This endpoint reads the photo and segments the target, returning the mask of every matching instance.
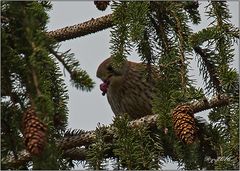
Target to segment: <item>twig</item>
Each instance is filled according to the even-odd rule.
[[[214,87],[215,87],[218,93],[220,93],[222,88],[221,87],[220,81],[217,76],[217,72],[215,66],[211,63],[209,59],[210,59],[210,55],[211,54],[207,53],[207,49],[203,49],[198,46],[197,46],[193,48],[196,53],[201,56],[203,62],[209,74],[210,78],[210,82],[212,82]]]
[[[58,52],[51,49],[49,49],[50,53],[51,53],[61,62],[64,67],[68,72],[70,75],[73,75],[72,71],[68,65],[66,63],[63,58],[63,55],[69,52],[71,50],[66,51],[66,52],[59,55]]]
[[[184,92],[186,92],[187,83],[186,76],[187,72],[186,70],[187,68],[185,62],[186,60],[184,52],[185,51],[185,47],[184,42],[187,42],[184,39],[183,29],[181,23],[182,22],[184,21],[181,21],[181,18],[179,18],[175,11],[171,11],[172,15],[174,18],[176,25],[175,31],[177,35],[178,39],[179,53],[180,53],[179,55],[181,67],[180,66],[181,83],[182,87]]]

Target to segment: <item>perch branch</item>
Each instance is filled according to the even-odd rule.
[[[68,158],[70,158],[72,160],[77,160],[81,161],[80,160],[82,161],[86,159],[86,149],[84,148],[74,148],[66,150],[65,149],[63,156],[63,157]]]
[[[95,131],[86,131],[88,132],[80,131],[82,132],[75,134],[77,135],[68,136],[61,139],[57,142],[58,147],[64,150],[64,156],[67,157],[71,158],[75,160],[84,160],[86,155],[85,156],[86,152],[84,148],[77,148],[81,146],[86,146],[94,142],[96,136]],[[209,100],[205,98],[199,101],[192,102],[186,104],[191,105],[191,106],[194,112],[195,113],[196,113],[213,108],[218,107],[229,105],[231,101],[227,96],[223,95],[218,95]],[[152,128],[156,127],[158,115],[149,115],[139,119],[131,121],[130,123],[130,127],[138,127],[143,124],[148,126]],[[19,159],[15,160],[13,156],[9,156],[8,158],[4,160],[4,164],[5,164],[9,166],[18,166],[31,160],[31,159],[30,155],[26,152],[24,152],[24,155],[22,154],[19,155]],[[109,126],[106,131],[106,135],[108,135],[106,141],[110,142],[112,139],[114,135],[113,127]]]
[[[2,163],[8,167],[10,167],[7,169],[15,169],[24,164],[32,160],[31,154],[26,151],[27,150],[22,150],[24,151],[19,152],[18,157],[18,159],[16,160],[13,155],[9,155],[6,159],[2,159]],[[64,151],[63,156],[65,158],[69,158],[73,160],[85,160],[86,158],[86,149],[84,148],[72,148]]]

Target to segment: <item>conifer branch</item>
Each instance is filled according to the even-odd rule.
[[[58,52],[55,51],[51,49],[49,49],[52,54],[61,62],[65,69],[69,72],[71,79],[71,81],[76,88],[83,90],[89,91],[93,88],[94,84],[94,83],[87,73],[87,72],[81,69],[80,66],[79,61],[73,58],[73,54],[69,54],[67,53],[71,50],[66,51],[66,52],[59,55]]]
[[[9,155],[5,160],[3,158],[2,160],[2,164],[8,166],[9,169],[15,169],[22,165],[27,164],[27,162],[31,161],[32,160],[32,156],[25,150],[24,150],[20,152],[19,151],[18,158],[17,160],[13,155]],[[86,150],[83,148],[72,148],[64,151],[63,156],[65,158],[70,158],[72,160],[85,160],[86,158]]]
[[[234,102],[229,98],[229,97],[225,95],[218,95],[213,97],[209,100],[208,100],[205,98],[202,99],[202,100],[191,103],[191,106],[193,110],[193,113],[196,113],[213,108],[226,106]]]
[[[239,135],[238,96],[239,84],[237,84],[238,72],[230,66],[234,60],[234,44],[238,43],[240,33],[239,28],[230,23],[231,14],[227,2],[208,2],[205,15],[213,20],[208,27],[193,34],[189,26],[189,19],[195,24],[200,24],[201,19],[199,13],[198,2],[114,2],[110,5],[113,10],[111,14],[52,31],[45,31],[48,16],[46,12],[53,6],[48,2],[13,3],[3,2],[0,7],[3,12],[1,17],[3,49],[3,93],[2,105],[3,109],[2,150],[1,169],[21,169],[28,168],[30,164],[33,169],[68,169],[74,166],[71,160],[85,161],[91,169],[103,169],[110,164],[105,161],[112,158],[114,163],[120,169],[160,169],[163,164],[160,160],[169,158],[176,161],[186,169],[218,169],[222,170],[237,169],[239,162],[238,143]],[[75,59],[73,53],[59,53],[55,51],[56,43],[101,31],[111,27],[111,54],[116,56],[116,65],[137,46],[139,55],[144,62],[158,64],[161,77],[163,81],[158,82],[156,95],[160,98],[154,100],[154,114],[135,120],[130,121],[127,115],[114,118],[113,123],[107,126],[98,125],[95,130],[87,131],[82,130],[66,131],[68,114],[67,103],[68,97],[62,74],[57,62],[62,63],[71,76],[71,82],[77,89],[90,91],[94,84],[87,72],[81,69],[79,61]],[[22,118],[24,112],[30,101],[37,107],[49,128],[48,133],[50,138],[45,149],[40,149],[45,155],[33,156],[24,145],[30,141],[23,137],[33,137],[38,141],[44,140],[22,130],[22,122],[28,120]],[[208,99],[199,100],[204,94],[203,89],[197,89],[187,74],[187,67],[190,59],[185,56],[194,50],[200,62],[199,68],[205,83],[205,90],[215,90],[218,96]],[[210,123],[200,120],[192,114],[210,109],[207,113]],[[194,146],[183,144],[194,139],[195,133],[199,141],[195,141]],[[182,91],[187,82],[187,92]],[[34,142],[32,146],[40,145],[38,142]],[[177,133],[175,138],[173,131]],[[179,141],[177,137],[181,139],[183,143]],[[222,91],[226,95],[221,95]],[[189,120],[192,124],[188,124]]]
[[[35,70],[32,66],[31,71],[32,69],[32,77],[34,85],[36,90],[37,96],[41,96],[41,92],[39,86],[37,75]]]
[[[57,142],[58,147],[64,150],[67,149],[73,148],[77,146],[89,145],[90,144],[93,142],[96,136],[94,131],[87,131],[87,132],[71,136],[68,136],[63,138]]]
[[[38,78],[35,68],[36,67],[32,64],[30,64],[30,68],[32,72],[31,71],[33,83],[34,84],[37,96],[41,96],[41,91],[40,91]],[[37,48],[34,42],[32,42],[31,44],[33,51],[33,55],[31,56],[35,56],[38,52]]]
[[[50,49],[50,52],[57,58],[60,63],[61,61],[61,63],[68,72],[70,75],[74,75],[73,74],[71,67],[67,65],[67,64],[64,59],[64,55],[68,53],[70,50],[66,51],[66,52],[59,55],[58,52],[54,51],[55,50]]]
[[[211,27],[205,28],[195,33],[192,33],[189,37],[189,41],[192,47],[195,47],[201,45],[206,41],[214,40],[215,39],[219,39],[220,36],[217,31],[218,27],[219,26],[213,26]],[[222,28],[223,27],[226,33],[227,34],[234,38],[239,39],[240,37],[240,32],[239,28],[238,28],[231,24],[223,24]]]
[[[17,161],[12,155],[9,155],[6,159],[2,158],[1,161],[2,165],[4,165],[8,166],[9,169],[15,169],[22,165],[23,165],[32,159],[31,155],[26,150],[22,150],[24,151],[19,152]]]
[[[47,34],[49,37],[54,39],[59,42],[68,40],[83,36],[100,31],[108,28],[113,26],[112,18],[112,14],[110,14],[94,19],[92,17],[92,19],[82,23],[71,26],[69,26],[59,29],[53,31],[47,32]]]
[[[164,21],[163,22],[162,17],[159,16],[157,19],[158,19],[158,22],[156,22],[154,18],[151,15],[150,19],[153,25],[154,29],[155,29],[157,34],[162,36],[159,36],[160,39],[161,37],[162,45],[163,52],[169,53],[170,49],[169,40],[166,33],[166,29],[165,26],[166,28]],[[161,46],[161,44],[159,41],[159,45]],[[160,24],[157,23],[162,23]]]
[[[81,161],[86,160],[86,149],[84,148],[70,148],[72,149],[68,149],[64,151],[63,157],[68,158],[70,158],[72,160],[76,160]]]
[[[175,20],[176,24],[176,32],[178,37],[179,43],[178,42],[179,49],[180,55],[179,53],[181,67],[180,70],[181,80],[181,84],[183,88],[184,91],[186,91],[187,80],[186,79],[186,70],[185,57],[184,53],[185,51],[184,42],[185,42],[184,40],[183,29],[181,25],[181,19],[177,16],[175,12],[172,12],[172,14]]]
[[[220,92],[221,91],[221,87],[220,80],[218,78],[217,72],[215,67],[213,63],[208,59],[210,59],[210,55],[211,54],[207,53],[207,49],[203,49],[198,46],[193,48],[195,52],[201,56],[203,63],[206,68],[207,72],[208,71],[210,79],[210,82],[212,82],[214,87],[215,89],[216,87],[217,92]]]
[[[2,16],[0,17],[1,19],[1,23],[8,23],[9,22],[9,18],[5,16],[0,15]]]
[[[89,131],[87,132],[81,131],[75,135],[69,136],[65,137],[57,142],[57,146],[63,150],[64,150],[64,156],[70,158],[74,160],[84,160],[86,157],[86,150],[83,148],[76,148],[82,146],[87,146],[93,143],[96,137],[96,135],[95,131]],[[205,98],[199,101],[188,103],[188,105],[190,104],[192,109],[194,113],[196,113],[213,108],[225,106],[230,104],[231,100],[227,96],[223,95],[218,95],[209,100]],[[130,127],[135,128],[136,128],[144,124],[145,125],[151,128],[155,128],[157,125],[157,120],[158,116],[157,114],[155,115],[149,115],[136,120],[134,120],[129,123]],[[24,151],[19,154],[19,156],[18,160],[16,160],[11,156],[5,160],[4,164],[8,165],[13,167],[18,166],[31,160],[31,156],[25,151]],[[107,139],[104,140],[107,142],[111,142],[113,138],[114,134],[113,127],[109,126],[106,130]]]

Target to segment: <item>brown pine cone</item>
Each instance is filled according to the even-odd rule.
[[[33,155],[39,155],[43,150],[46,143],[46,133],[47,129],[45,125],[39,119],[36,115],[36,114],[35,110],[31,107],[29,107],[24,114],[23,119],[23,133],[27,150]]]
[[[177,136],[178,137],[185,143],[188,144],[192,144],[194,141],[196,137],[196,126],[195,124],[193,112],[190,106],[186,105],[178,105],[174,110],[172,114],[173,119],[174,123],[174,129]]]
[[[107,6],[108,6],[110,1],[94,1],[94,3],[98,9],[102,11],[106,10]]]

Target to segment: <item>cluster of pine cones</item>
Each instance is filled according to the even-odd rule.
[[[34,155],[38,155],[42,153],[43,150],[46,143],[46,133],[47,129],[46,127],[40,120],[36,115],[34,108],[30,107],[29,107],[24,114],[23,119],[23,132],[25,143],[25,145],[30,154]]]

